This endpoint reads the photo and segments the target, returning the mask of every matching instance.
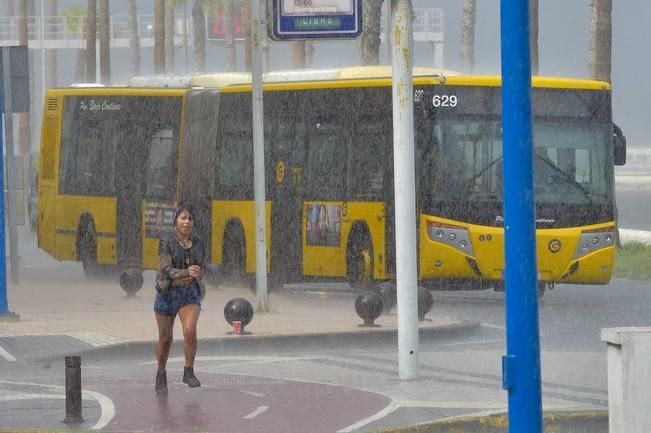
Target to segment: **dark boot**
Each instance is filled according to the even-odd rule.
[[[194,388],[194,387],[198,387],[201,385],[200,382],[194,374],[193,369],[193,367],[184,367],[183,383],[185,383],[189,385],[187,386]]]
[[[164,371],[162,372],[158,371],[156,376],[155,389],[156,394],[166,394],[168,393],[167,382],[166,372]]]

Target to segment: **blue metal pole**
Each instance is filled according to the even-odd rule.
[[[507,354],[503,359],[503,385],[508,392],[509,432],[514,433],[542,433],[542,407],[537,285],[535,227],[535,204],[533,186],[533,155],[529,26],[529,0],[501,0],[502,107],[503,121],[504,199],[505,231],[505,265]]]

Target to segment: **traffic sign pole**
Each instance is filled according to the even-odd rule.
[[[542,433],[542,408],[540,354],[537,289],[535,222],[535,201],[533,185],[533,155],[529,26],[529,0],[501,0],[502,107],[503,129],[505,263],[506,331],[507,354],[503,358],[503,386],[508,392],[509,431],[513,433]]]
[[[391,43],[393,48],[392,63],[393,72],[392,77],[393,140],[394,164],[396,263],[396,280],[397,286],[399,375],[402,380],[418,379],[419,346],[418,331],[416,230],[415,179],[414,169],[415,163],[413,107],[413,73],[412,54],[413,50],[412,13],[411,0],[392,0],[392,34]]]

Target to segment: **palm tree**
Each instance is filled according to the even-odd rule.
[[[244,36],[244,62],[246,71],[251,71],[252,67],[252,34],[251,32],[252,28],[251,24],[250,3],[249,1],[245,1],[241,8],[241,23],[242,29]]]
[[[97,7],[96,0],[87,0],[86,39],[86,81],[91,82],[96,82],[96,35]]]
[[[164,9],[165,4],[164,0],[154,0],[154,67],[155,73],[160,74],[165,73],[165,29],[164,25],[165,7]]]
[[[538,43],[539,33],[539,0],[529,0],[530,16],[530,46],[531,70],[533,75],[538,75],[539,71],[539,47]]]
[[[9,18],[13,17],[14,15],[14,5],[13,0],[5,0],[4,5],[5,3],[5,11],[4,15]]]
[[[57,71],[58,65],[58,61],[57,57],[58,51],[57,49],[47,49],[46,52],[47,76],[46,82],[46,86],[49,88],[57,86],[58,78]],[[58,0],[47,0],[46,5],[45,12],[47,17],[56,17],[58,14]]]
[[[380,36],[381,30],[381,18],[382,4],[383,0],[363,0],[363,31],[360,37],[359,50],[359,60],[362,65],[375,65],[379,63]]]
[[[134,76],[140,75],[140,42],[138,30],[137,13],[136,0],[128,0],[128,17],[129,39],[130,58],[131,68],[131,75]]]
[[[589,55],[588,54],[589,71],[594,79],[611,82],[612,60],[612,0],[592,0],[591,4],[592,14],[590,32]]]
[[[306,45],[305,41],[294,41],[292,44],[292,68],[306,68]]]
[[[462,68],[464,71],[469,73],[473,71],[474,67],[474,40],[475,32],[476,12],[477,0],[464,0],[462,20],[462,41],[461,46]]]
[[[165,50],[166,70],[172,74],[174,71],[174,37],[175,33],[174,29],[175,19],[176,0],[166,0],[165,5],[165,15],[164,19],[165,23]]]
[[[196,71],[205,71],[205,48],[206,42],[204,12],[201,0],[195,0],[192,11],[194,45],[194,62]]]
[[[233,72],[236,68],[236,52],[234,38],[234,32],[233,19],[234,7],[233,0],[222,0],[223,15],[222,22],[224,30],[224,45],[226,57],[226,71]]]
[[[109,15],[109,9],[108,0],[100,0],[99,7],[99,42],[100,54],[99,52],[101,82],[108,85],[111,81],[110,56],[110,38]]]

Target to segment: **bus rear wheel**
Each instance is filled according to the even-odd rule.
[[[100,274],[100,269],[97,263],[97,237],[93,221],[87,218],[82,218],[79,225],[76,244],[77,250],[77,258],[82,264],[83,274],[89,279],[97,278]]]
[[[357,289],[369,289],[373,284],[374,263],[373,262],[373,249],[372,242],[368,233],[364,231],[355,231],[349,240],[347,256],[348,280],[352,288]]]

